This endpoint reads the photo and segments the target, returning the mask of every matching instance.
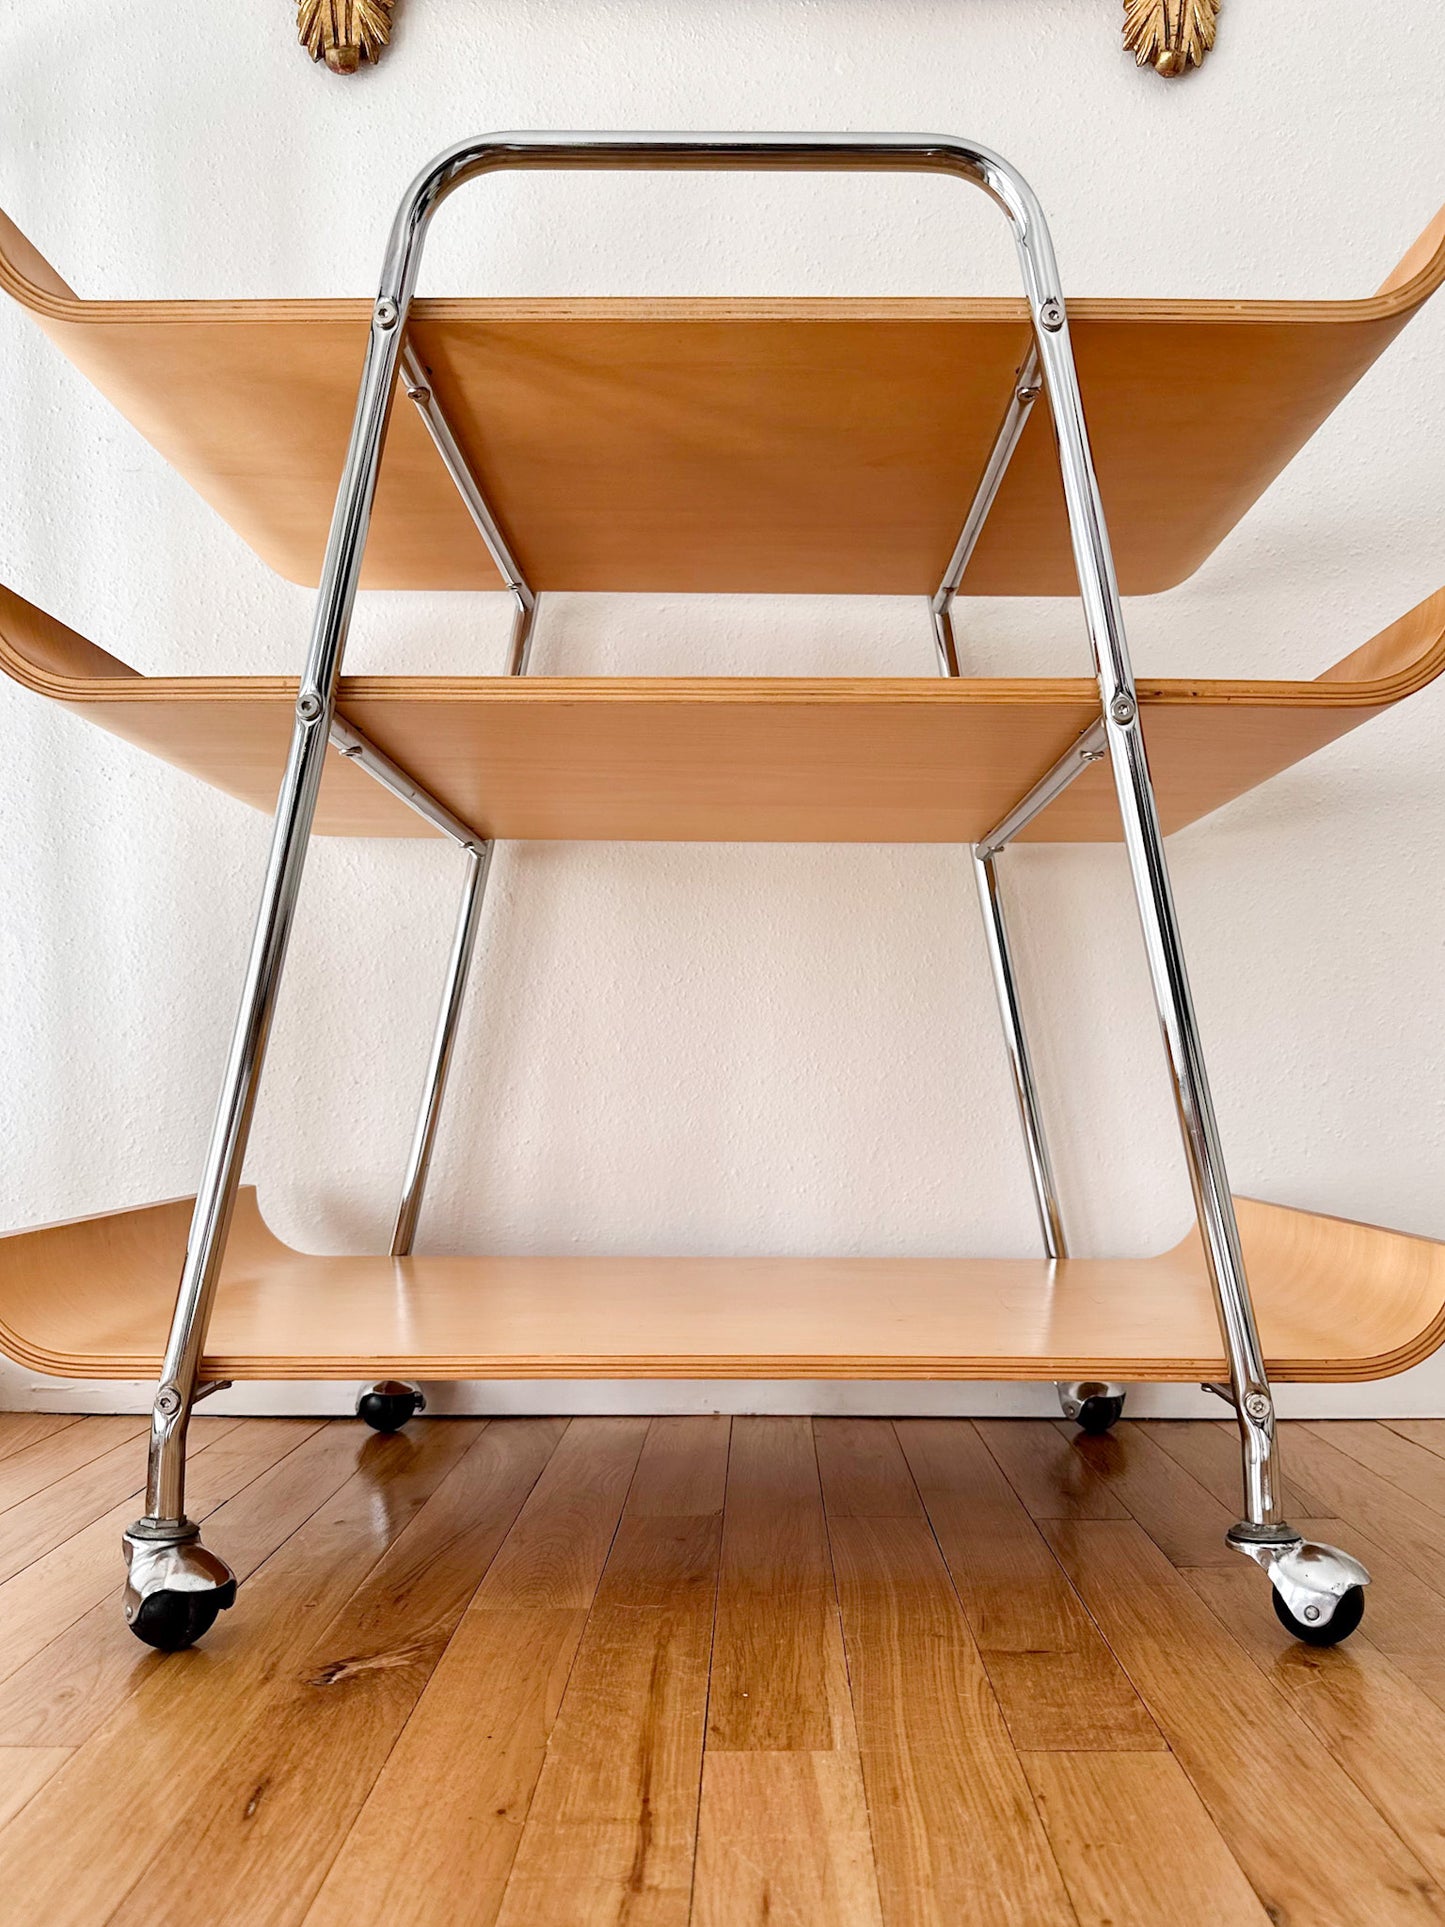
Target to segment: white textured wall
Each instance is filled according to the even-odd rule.
[[[1049,210],[1067,287],[1081,294],[1331,296],[1371,291],[1445,196],[1440,110],[1445,63],[1434,0],[1398,0],[1374,22],[1355,0],[1313,0],[1306,24],[1256,0],[1226,0],[1218,53],[1187,83],[1165,84],[1120,56],[1116,0],[403,0],[395,46],[378,71],[344,81],[312,68],[292,43],[285,0],[203,6],[11,0],[0,20],[0,201],[82,293],[119,296],[363,294],[373,285],[390,208],[419,163],[457,136],[493,127],[942,129],[983,138],[1023,167]],[[970,885],[960,856],[937,848],[535,846],[501,851],[424,1228],[425,1247],[508,1251],[1030,1253],[1035,1232]],[[1445,692],[1433,691],[1174,841],[1175,878],[1235,1188],[1440,1236]],[[0,1223],[13,1227],[178,1194],[195,1184],[267,842],[264,819],[7,685],[0,693],[3,836]],[[940,180],[532,177],[474,187],[439,222],[424,287],[502,293],[969,293],[1013,290],[1010,250],[993,212]],[[0,309],[0,578],[146,671],[293,670],[303,651],[309,596],[271,575],[9,304]],[[1215,558],[1181,590],[1129,607],[1136,664],[1144,674],[1313,674],[1445,580],[1445,300],[1416,322]],[[249,1165],[277,1231],[315,1249],[380,1248],[404,1158],[459,874],[436,845],[319,843],[313,856]],[[1039,850],[1009,858],[1018,937],[1074,1244],[1082,1252],[1145,1252],[1178,1233],[1189,1210],[1120,854]],[[931,640],[919,601],[654,597],[552,598],[535,646],[539,673],[930,674]],[[820,1409],[1048,1409],[1042,1388],[514,1386],[457,1395],[516,1408],[815,1405]],[[354,669],[485,671],[500,665],[509,612],[501,596],[364,596],[348,661]],[[1075,670],[1086,658],[1073,604],[971,604],[961,624],[976,669]],[[1309,1394],[1309,1410],[1445,1411],[1445,1365],[1378,1388]],[[129,1388],[52,1388],[0,1366],[1,1400],[125,1403]]]

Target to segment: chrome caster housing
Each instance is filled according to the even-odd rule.
[[[1232,1529],[1227,1542],[1265,1569],[1271,1583],[1274,1610],[1281,1624],[1295,1637],[1309,1645],[1323,1647],[1338,1644],[1358,1628],[1364,1613],[1364,1589],[1370,1582],[1370,1573],[1358,1560],[1336,1548],[1295,1537],[1280,1541],[1254,1539],[1246,1525]]]
[[[195,1527],[181,1526],[188,1535],[180,1539],[151,1536],[159,1530],[150,1521],[140,1520],[122,1538],[128,1570],[122,1605],[127,1625],[142,1642],[161,1652],[177,1652],[194,1644],[210,1630],[220,1612],[233,1606],[238,1584],[228,1565],[202,1545]]]
[[[1074,1420],[1087,1435],[1100,1436],[1108,1432],[1122,1415],[1127,1390],[1123,1385],[1100,1381],[1059,1382],[1057,1388],[1064,1417]]]
[[[426,1408],[426,1399],[419,1385],[404,1381],[388,1380],[363,1388],[356,1401],[356,1415],[373,1430],[385,1434],[395,1433]]]

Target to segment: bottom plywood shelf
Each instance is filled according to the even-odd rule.
[[[342,1257],[300,1255],[273,1237],[250,1189],[239,1200],[202,1375],[210,1379],[694,1377],[1201,1381],[1226,1374],[1222,1349],[1198,1237],[1152,1259],[1043,1259]],[[1429,1356],[1445,1339],[1445,1244],[1343,1220],[1241,1199],[1240,1228],[1270,1373],[1278,1380],[1348,1381],[1390,1376]],[[69,1377],[154,1378],[158,1372],[189,1222],[190,1201],[179,1200],[0,1237],[0,1350],[32,1369]]]

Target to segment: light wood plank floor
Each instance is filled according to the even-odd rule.
[[[192,1654],[150,1655],[125,1632],[117,1609],[118,1533],[139,1508],[140,1421],[0,1415],[0,1921],[166,1923],[498,1923],[498,1927],[915,1927],[1266,1927],[1376,1927],[1445,1920],[1445,1422],[1288,1424],[1283,1443],[1294,1516],[1365,1557],[1376,1574],[1361,1634],[1334,1652],[1295,1646],[1274,1621],[1263,1576],[1220,1544],[1236,1500],[1236,1443],[1229,1423],[1128,1423],[1097,1441],[1060,1422],[728,1418],[434,1420],[384,1440],[351,1423],[200,1418],[194,1427],[193,1508],[243,1581],[238,1606]]]

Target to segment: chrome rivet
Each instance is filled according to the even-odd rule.
[[[429,404],[432,398],[431,390],[423,385],[409,385],[406,390],[408,398],[418,405],[423,406]]]
[[[1303,1608],[1303,1617],[1306,1622],[1314,1623],[1320,1619],[1320,1607],[1313,1605],[1309,1605]]]
[[[1051,296],[1042,303],[1039,310],[1039,318],[1042,325],[1048,332],[1056,332],[1062,328],[1065,316],[1062,302]]]
[[[1270,1416],[1271,1405],[1269,1398],[1262,1392],[1255,1391],[1247,1394],[1243,1401],[1244,1409],[1248,1417],[1261,1422]]]
[[[1126,725],[1135,720],[1136,708],[1132,699],[1126,694],[1121,693],[1113,698],[1110,704],[1110,715],[1115,724]]]
[[[1091,748],[1081,752],[1080,761],[1085,764],[1092,764],[1101,761],[1107,752],[1102,748]]]
[[[374,311],[374,323],[378,328],[389,331],[395,326],[399,318],[399,309],[397,303],[389,297],[384,297],[376,303]]]
[[[313,692],[305,692],[298,698],[296,709],[299,719],[305,723],[313,723],[321,716],[323,706],[320,696]]]
[[[1041,384],[1034,383],[1021,386],[1016,390],[1016,400],[1022,405],[1028,405],[1036,401],[1041,392]]]

